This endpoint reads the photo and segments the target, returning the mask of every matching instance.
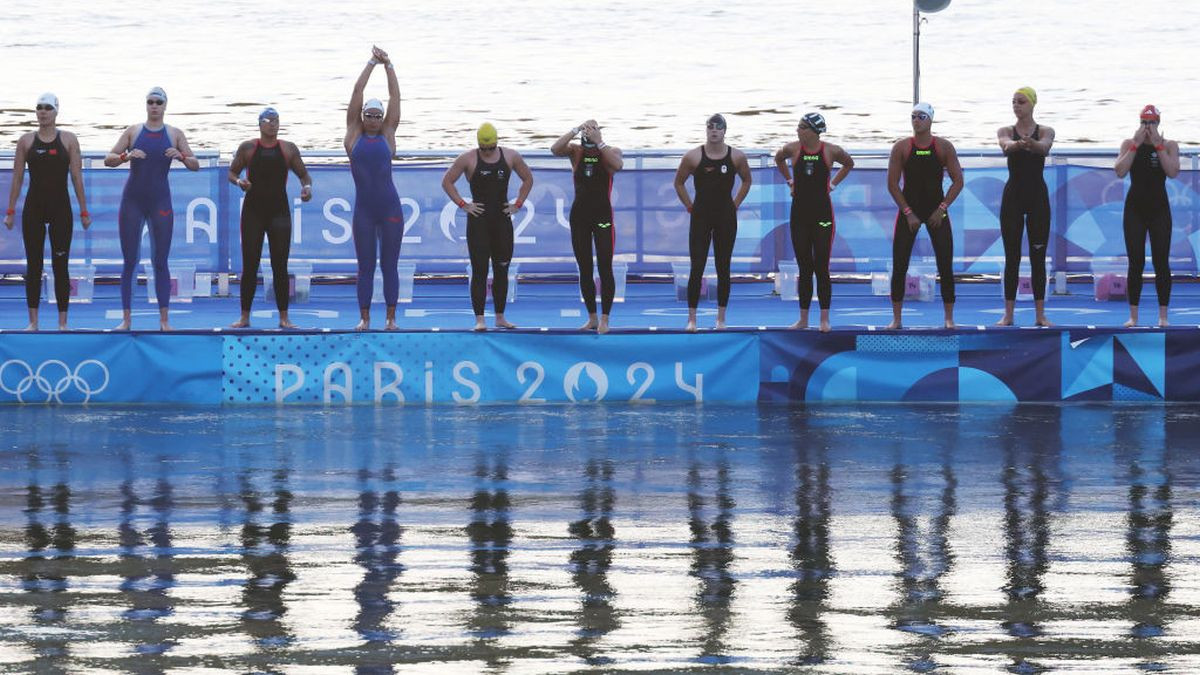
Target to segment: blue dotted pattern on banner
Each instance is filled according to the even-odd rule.
[[[275,364],[280,362],[295,363],[324,362],[339,350],[341,344],[322,336],[249,336],[245,337],[225,337],[223,343],[222,400],[227,403],[273,403],[275,399]],[[321,395],[319,389],[314,395],[304,391],[298,392],[296,400],[307,402],[321,402]]]
[[[856,350],[860,352],[889,353],[941,353],[950,352],[957,353],[960,348],[959,336],[953,335],[905,335],[883,334],[876,335],[864,334],[856,337]]]
[[[289,403],[322,403],[324,394],[324,368],[337,360],[350,366],[353,386],[352,394],[354,401],[374,401],[374,363],[382,361],[396,364],[402,369],[403,377],[400,387],[408,400],[425,400],[425,362],[440,363],[469,359],[472,352],[470,341],[478,336],[397,334],[365,336],[304,335],[300,336],[227,336],[223,339],[222,362],[222,401],[228,403],[275,403],[275,368],[279,363],[294,364],[306,371],[304,386],[286,396]],[[384,387],[392,384],[396,376],[389,368],[380,374]],[[331,380],[339,386],[346,381],[342,372],[334,372]],[[295,375],[288,373],[284,376],[284,387],[295,384]],[[434,386],[450,386],[436,382]]]

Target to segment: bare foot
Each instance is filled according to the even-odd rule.
[[[1160,318],[1158,322],[1158,327],[1162,328],[1164,327],[1168,327],[1169,323],[1167,319],[1165,318]]]
[[[281,319],[279,323],[279,328],[286,329],[295,329],[297,326],[288,319]]]
[[[900,321],[895,320],[888,325],[883,329],[888,330],[898,330],[902,329],[902,325]]]
[[[697,332],[697,326],[695,320],[689,320],[685,327],[685,331],[688,332],[693,333]]]
[[[1136,327],[1137,323],[1136,319],[1131,318],[1124,322],[1123,327],[1129,328],[1130,327]]]
[[[1041,327],[1045,327],[1049,328],[1054,326],[1045,316],[1040,316],[1035,319],[1035,325]]]
[[[167,332],[174,330],[167,321],[163,320],[160,323],[160,331]]]
[[[602,317],[599,322],[597,326],[597,334],[605,334],[609,332],[609,319],[606,317]]]
[[[123,320],[118,326],[113,329],[119,331],[126,331],[130,330],[130,320]]]
[[[825,333],[830,332],[831,328],[830,322],[827,320],[820,320],[819,331]]]
[[[359,331],[365,331],[369,330],[369,320],[363,319],[355,326],[354,330]]]
[[[394,331],[398,330],[398,326],[394,320],[386,321],[384,329],[386,331]]]
[[[472,330],[477,332],[481,332],[486,331],[486,325],[482,316],[476,317],[476,321],[475,325]]]
[[[793,323],[788,328],[792,330],[802,330],[808,328],[808,324],[807,320],[801,319]]]
[[[957,324],[951,319],[946,319],[944,322],[944,329],[955,329]]]
[[[26,332],[36,332],[39,330],[37,325],[32,323],[28,325],[23,329]]]
[[[996,322],[996,326],[1006,327],[1007,326],[1012,326],[1014,322],[1012,315],[1004,315],[1000,320]]]
[[[714,328],[715,330],[722,331],[726,329],[726,324],[724,320],[717,320]]]
[[[594,330],[598,328],[598,323],[596,319],[589,319],[585,324],[579,327],[580,331]]]
[[[497,328],[509,330],[518,328],[517,326],[510,322],[505,319],[501,319],[497,318],[495,322],[495,327]]]
[[[242,318],[230,324],[230,328],[238,329],[239,328],[246,328],[250,326],[250,322],[248,319]]]
[[[68,332],[71,330],[70,329],[66,323],[60,323],[57,329],[61,332]]]

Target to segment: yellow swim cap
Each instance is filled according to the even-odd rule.
[[[1032,87],[1026,86],[1017,89],[1015,93],[1019,93],[1025,96],[1029,100],[1032,105],[1036,106],[1037,102],[1037,95],[1035,90]]]
[[[477,141],[480,146],[488,146],[496,144],[498,140],[498,134],[494,126],[489,122],[481,125],[477,132]]]

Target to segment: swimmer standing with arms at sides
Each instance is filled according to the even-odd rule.
[[[930,104],[922,102],[914,106],[910,114],[913,136],[895,143],[890,154],[887,176],[888,189],[899,209],[894,229],[891,292],[894,320],[886,328],[892,330],[902,328],[902,308],[911,253],[921,224],[926,225],[935,254],[944,309],[944,328],[954,329],[953,311],[955,298],[953,267],[953,240],[948,208],[962,190],[964,182],[963,173],[954,146],[948,141],[931,133],[934,111]],[[952,182],[948,192],[943,192],[943,179],[948,172]]]
[[[1043,175],[1046,157],[1050,151],[1055,135],[1054,129],[1036,123],[1032,114],[1037,102],[1037,93],[1030,87],[1022,87],[1012,95],[1012,108],[1017,122],[997,130],[998,142],[1006,158],[1009,174],[1003,193],[999,218],[1005,257],[1003,281],[1004,289],[1004,313],[997,326],[1013,326],[1019,274],[1023,231],[1028,231],[1028,246],[1035,310],[1035,326],[1051,327],[1045,315],[1046,267],[1045,263],[1051,226],[1051,213],[1047,187]]]
[[[604,141],[596,120],[588,120],[563,135],[550,147],[553,155],[569,157],[572,163],[575,194],[569,217],[572,246],[579,271],[579,286],[590,318],[580,330],[596,330],[599,335],[609,331],[609,318],[615,295],[615,279],[613,271],[615,232],[611,195],[613,175],[623,167],[622,151]],[[598,319],[595,297],[596,289],[592,274],[593,245],[600,278],[601,294],[601,313]],[[570,143],[577,134],[581,143]]]
[[[486,331],[484,319],[488,268],[490,264],[493,276],[492,292],[495,316],[495,327],[505,329],[517,328],[503,316],[507,302],[508,270],[514,251],[514,236],[512,216],[521,209],[532,188],[534,175],[518,151],[498,146],[498,132],[491,123],[484,123],[477,131],[477,148],[462,153],[445,172],[442,182],[443,190],[451,200],[467,213],[467,241],[471,267],[470,297],[475,318],[474,331]],[[513,171],[521,178],[521,184],[516,201],[510,204],[508,200],[508,184]],[[454,184],[465,173],[468,177],[472,198],[470,202],[462,198]]]
[[[386,316],[385,330],[397,330],[396,313],[399,290],[398,262],[403,238],[404,225],[401,203],[393,181],[391,160],[396,148],[395,134],[400,120],[400,91],[394,67],[387,53],[373,46],[371,57],[356,82],[346,112],[347,131],[344,140],[344,147],[349,158],[355,189],[352,230],[357,262],[356,294],[360,311],[360,321],[354,329],[361,331],[370,329],[370,308],[377,258],[382,277]],[[374,67],[383,63],[386,72],[389,100],[386,107],[377,99],[363,100],[364,90]]]
[[[689,230],[689,254],[691,263],[687,293],[688,321],[685,330],[694,333],[697,329],[697,313],[701,283],[711,244],[718,281],[718,309],[716,330],[726,329],[726,313],[731,287],[731,260],[737,232],[737,210],[750,190],[752,175],[744,153],[724,143],[728,123],[722,115],[714,114],[706,122],[706,143],[687,152],[682,159],[674,180],[674,186],[679,199],[691,216]],[[690,199],[685,187],[688,176],[693,177],[695,200]],[[735,174],[741,178],[741,184],[736,196],[731,196]]]
[[[1165,179],[1179,176],[1180,168],[1178,142],[1166,140],[1160,133],[1161,114],[1154,105],[1146,105],[1140,115],[1139,126],[1133,137],[1122,142],[1120,154],[1114,168],[1118,177],[1130,176],[1130,185],[1124,205],[1123,225],[1128,264],[1127,279],[1129,307],[1129,318],[1123,326],[1130,327],[1137,325],[1145,262],[1145,241],[1149,235],[1158,304],[1158,327],[1168,326],[1168,308],[1172,282],[1169,262],[1170,244],[1173,226],[1169,200],[1165,187]]]
[[[292,232],[291,205],[286,190],[289,169],[301,182],[301,200],[308,203],[312,196],[312,180],[295,144],[278,138],[279,114],[273,107],[267,107],[258,116],[260,135],[258,139],[242,143],[235,154],[228,171],[228,181],[239,186],[245,194],[241,213],[242,275],[240,286],[241,316],[230,328],[250,327],[250,312],[257,285],[264,237],[268,240],[274,290],[281,328],[295,328],[288,317],[289,281],[287,268]],[[242,169],[247,170],[247,178],[241,178]]]
[[[813,286],[813,276],[815,272],[820,316],[819,330],[826,333],[831,329],[829,317],[832,289],[829,266],[833,242],[836,235],[836,226],[830,194],[846,177],[854,165],[854,161],[840,146],[823,142],[820,137],[827,129],[826,121],[820,113],[811,112],[803,116],[797,127],[798,140],[786,144],[775,155],[776,166],[789,186],[793,198],[790,215],[790,232],[799,274],[797,282],[800,308],[800,319],[790,326],[791,330],[808,328]],[[840,163],[839,171],[830,179],[833,162]]]
[[[38,98],[35,108],[38,131],[26,133],[18,140],[14,161],[9,199],[3,223],[8,230],[13,228],[16,202],[20,194],[26,165],[30,175],[30,185],[22,209],[22,232],[27,258],[25,286],[29,323],[25,331],[37,331],[39,327],[39,309],[45,245],[48,230],[51,249],[51,264],[54,276],[59,331],[68,330],[67,323],[70,289],[68,265],[73,229],[73,216],[67,190],[68,174],[71,179],[79,206],[81,223],[85,231],[92,222],[86,204],[79,142],[73,133],[58,129],[56,122],[60,103],[54,94],[47,93]]]
[[[173,234],[174,217],[168,175],[172,161],[179,160],[188,170],[199,171],[199,162],[190,149],[183,131],[163,123],[168,97],[162,87],[153,87],[146,96],[147,117],[145,122],[128,127],[103,162],[107,167],[114,167],[130,162],[129,174],[119,207],[118,229],[123,261],[120,289],[124,320],[115,330],[129,330],[131,326],[132,285],[140,255],[140,246],[143,225],[149,226],[152,266],[155,278],[155,292],[160,314],[160,330],[172,330],[167,320],[170,294],[169,252]]]

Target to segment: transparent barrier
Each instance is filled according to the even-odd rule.
[[[1091,259],[1124,255],[1122,212],[1127,183],[1112,172],[1112,152],[1056,150],[1044,170],[1053,214],[1047,267],[1069,273],[1090,273]],[[616,251],[632,275],[670,273],[672,261],[686,260],[690,217],[679,203],[672,186],[679,151],[627,151],[624,170],[615,175],[612,192]],[[239,273],[241,266],[239,221],[242,192],[225,180],[227,167],[211,155],[199,172],[171,170],[174,229],[171,258],[193,261],[199,274]],[[465,214],[442,193],[439,180],[450,158],[440,153],[403,151],[403,155],[421,160],[394,164],[393,178],[400,194],[405,224],[401,260],[431,274],[460,274],[467,259]],[[886,155],[882,150],[853,150],[857,168],[832,194],[837,228],[832,248],[831,273],[869,275],[889,261],[896,209],[886,188]],[[301,204],[294,176],[288,186],[294,203],[291,261],[311,265],[314,274],[353,274],[355,270],[352,225],[355,196],[348,165],[332,153],[305,153],[337,162],[310,164],[315,190],[313,201]],[[526,153],[536,181],[523,209],[513,216],[515,258],[527,263],[525,273],[575,274],[568,219],[574,192],[569,163],[540,150]],[[1007,171],[998,151],[959,150],[966,176],[964,191],[951,207],[955,273],[995,275],[1004,253],[997,220]],[[753,184],[738,214],[738,235],[733,256],[734,273],[768,274],[777,271],[779,261],[794,261],[788,222],[791,196],[773,164],[772,151],[750,150]],[[97,276],[118,275],[122,258],[116,230],[116,217],[128,170],[103,168],[91,152],[83,170],[94,226],[75,232],[71,261],[95,266]],[[1195,149],[1184,149],[1180,177],[1166,181],[1175,224],[1170,254],[1174,272],[1196,274],[1200,235],[1200,157]],[[19,274],[25,270],[21,237],[0,237],[0,273]],[[920,233],[913,257],[933,255],[926,234]],[[0,154],[0,195],[8,191],[11,177]]]

